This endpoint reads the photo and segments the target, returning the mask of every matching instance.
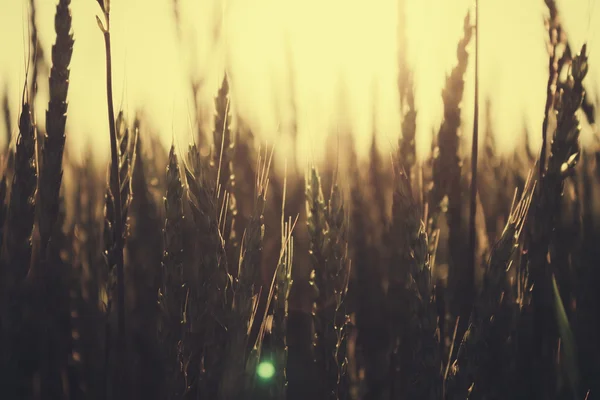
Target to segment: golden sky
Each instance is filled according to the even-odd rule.
[[[212,100],[226,66],[231,78],[232,106],[263,139],[285,134],[289,128],[293,87],[297,106],[300,141],[297,149],[300,162],[322,158],[326,151],[325,140],[327,133],[352,131],[359,148],[366,155],[374,124],[379,132],[381,149],[388,152],[398,140],[400,121],[396,81],[397,69],[397,0],[180,0],[179,35],[171,0],[112,0],[113,63],[115,104],[133,114],[136,109],[143,108],[150,121],[168,145],[174,136],[178,147],[189,143],[193,119],[190,78],[206,81],[200,98],[207,117],[211,115]],[[546,32],[542,21],[547,12],[543,0],[480,0],[481,37],[480,48],[481,97],[492,99],[492,117],[498,142],[505,152],[513,148],[526,123],[532,133],[532,143],[538,145],[547,76]],[[463,18],[474,1],[456,0],[406,0],[407,63],[415,74],[418,140],[421,155],[428,150],[431,132],[440,126],[442,111],[441,88],[456,59],[456,45],[462,33]],[[94,18],[101,13],[95,0],[74,0],[72,6],[75,46],[71,67],[68,121],[68,144],[77,150],[90,143],[97,154],[105,154],[108,147],[104,51],[103,39]],[[4,0],[0,17],[0,91],[8,87],[15,126],[25,72],[29,0]],[[600,70],[600,37],[596,37],[600,19],[593,0],[557,1],[573,48],[579,48],[584,41],[589,41],[591,68],[587,85],[595,96]],[[38,27],[46,56],[54,40],[53,22],[56,0],[36,0]],[[463,106],[464,130],[468,137],[472,126],[473,68],[467,74],[466,96]],[[47,76],[41,78],[37,120],[43,124],[47,98]],[[277,140],[278,152],[286,154],[288,143],[283,137]],[[0,124],[0,140],[4,139],[4,124]]]

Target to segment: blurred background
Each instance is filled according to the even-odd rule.
[[[262,139],[277,143],[277,158],[287,157],[296,150],[300,166],[324,159],[326,133],[351,134],[362,157],[366,157],[374,130],[382,137],[377,144],[384,154],[395,148],[400,129],[397,77],[398,66],[405,62],[414,74],[417,115],[417,147],[421,158],[429,151],[433,131],[437,132],[443,113],[441,92],[446,76],[456,62],[456,44],[462,34],[464,16],[473,5],[473,1],[417,0],[324,1],[238,0],[112,0],[113,57],[115,105],[131,114],[140,109],[166,145],[175,138],[176,147],[186,146],[196,130],[195,103],[203,119],[200,124],[210,131],[213,101],[225,69],[230,77],[232,111]],[[512,151],[517,135],[541,131],[547,76],[547,30],[543,25],[547,11],[543,1],[487,0],[481,3],[481,97],[491,100],[491,117],[499,148],[504,152]],[[101,13],[95,0],[76,0],[72,5],[75,45],[71,67],[67,142],[74,158],[80,157],[82,147],[92,146],[99,162],[108,154],[108,132],[105,84],[104,44],[94,16]],[[5,40],[0,41],[0,91],[7,90],[12,119],[16,121],[24,81],[29,42],[31,0],[3,0],[0,24]],[[557,1],[572,48],[577,49],[585,42],[589,42],[591,69],[586,86],[593,100],[598,93],[600,38],[595,38],[600,15],[593,0]],[[56,1],[35,1],[36,18],[43,55],[48,63],[54,36],[53,23]],[[463,109],[473,110],[473,56],[467,73]],[[39,79],[39,105],[46,103],[48,79]],[[462,112],[464,132],[471,132],[472,111]],[[298,142],[294,150],[288,138],[296,116]],[[38,124],[43,127],[46,107],[36,108]],[[541,135],[532,133],[531,144],[538,147]],[[585,142],[591,139],[591,129],[585,128],[582,137]],[[193,99],[191,81],[198,87],[196,104]],[[0,141],[6,141],[5,126],[0,127]],[[407,15],[398,15],[403,8]]]

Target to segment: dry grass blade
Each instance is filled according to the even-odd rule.
[[[122,186],[120,179],[121,171],[121,160],[119,150],[120,147],[116,129],[116,122],[114,110],[112,78],[112,61],[110,20],[110,0],[97,0],[104,14],[104,22],[96,15],[97,24],[103,35],[105,46],[107,103],[111,155],[109,188],[112,195],[112,201],[114,205],[114,210],[112,224],[114,243],[113,249],[116,263],[117,285],[117,296],[118,306],[117,308],[119,345],[125,345],[125,304],[124,247],[124,242],[125,228],[123,216],[123,201],[121,196]]]
[[[328,235],[329,246],[328,263],[329,277],[331,281],[328,285],[333,286],[333,291],[327,295],[334,298],[335,311],[333,329],[329,331],[330,343],[335,343],[334,359],[337,367],[337,382],[338,398],[343,399],[349,398],[349,378],[347,374],[348,361],[347,356],[347,346],[349,322],[349,317],[345,303],[351,271],[351,261],[348,254],[348,237],[349,215],[344,205],[343,195],[338,185],[335,181],[332,187],[326,215],[327,222],[329,230]]]
[[[105,46],[107,105],[111,155],[109,181],[109,186],[106,197],[107,209],[105,216],[107,220],[105,232],[105,245],[108,249],[107,256],[109,269],[116,269],[117,305],[118,350],[117,355],[121,360],[115,364],[121,371],[115,371],[114,378],[119,381],[125,379],[123,372],[125,354],[126,356],[125,307],[124,240],[125,230],[123,215],[122,185],[120,181],[121,169],[121,162],[114,109],[112,79],[112,61],[110,19],[110,0],[98,0],[104,15],[104,22],[96,15],[96,20],[99,28],[103,34]],[[110,350],[110,326],[107,318],[106,327],[105,350],[105,369],[108,369]],[[118,382],[113,385],[115,393],[106,393],[110,396],[114,396],[118,399],[123,397],[124,385]],[[105,370],[105,379],[108,384],[108,370]],[[111,309],[107,307],[108,315]],[[112,208],[112,213],[107,212]]]
[[[236,399],[244,393],[251,390],[255,373],[252,366],[259,357],[260,347],[255,346],[249,357],[245,355],[251,330],[255,319],[260,292],[255,286],[259,279],[262,256],[262,246],[265,228],[264,223],[264,211],[269,182],[268,176],[271,164],[273,153],[267,154],[265,149],[265,157],[259,157],[258,163],[254,202],[254,209],[242,238],[240,253],[238,273],[234,285],[234,291],[231,317],[228,329],[228,349],[226,355],[226,365],[221,382],[220,399]]]
[[[118,161],[119,165],[118,172],[118,179],[121,184],[118,199],[121,206],[120,218],[119,219],[123,224],[120,230],[116,228],[117,214],[117,199],[114,194],[113,189],[109,184],[105,198],[105,230],[104,228],[105,255],[108,268],[107,309],[107,314],[110,314],[112,301],[116,294],[114,290],[118,280],[118,267],[123,250],[120,246],[125,244],[127,236],[127,222],[129,207],[132,201],[131,180],[135,158],[137,129],[131,138],[123,112],[119,112],[116,122],[116,128],[117,140],[119,147]],[[114,181],[113,172],[111,168],[109,181]]]
[[[440,399],[442,394],[441,358],[439,342],[438,319],[431,276],[431,269],[428,240],[421,214],[420,208],[413,196],[409,178],[401,167],[395,166],[394,188],[390,236],[393,246],[389,273],[388,304],[392,346],[392,355],[390,373],[390,399],[412,398],[427,399]]]
[[[223,239],[219,230],[219,213],[217,205],[216,192],[216,186],[210,179],[211,168],[206,160],[202,158],[195,143],[188,148],[188,163],[185,168],[186,180],[189,189],[188,193],[189,197],[189,201],[197,228],[201,232],[212,235],[214,244],[222,245]]]
[[[183,232],[184,213],[183,208],[183,188],[179,166],[174,146],[171,146],[167,171],[167,192],[164,200],[166,215],[164,231],[164,250],[162,266],[162,280],[158,298],[160,312],[159,317],[158,333],[166,357],[165,361],[167,378],[165,398],[179,399],[185,391],[186,385],[182,368],[185,362],[182,352],[185,328],[187,324],[186,307],[188,289],[184,281],[183,268],[184,257]]]
[[[288,389],[286,373],[287,369],[287,357],[288,353],[287,340],[288,298],[292,283],[291,273],[293,254],[293,239],[292,235],[298,220],[298,215],[293,223],[290,216],[289,221],[282,224],[282,240],[277,267],[273,275],[267,298],[264,315],[253,347],[248,358],[246,365],[247,375],[253,378],[263,353],[262,349],[265,336],[269,331],[271,335],[271,353],[268,357],[276,370],[268,392],[269,398],[286,400]]]
[[[497,372],[498,362],[492,355],[503,350],[511,328],[500,324],[501,319],[498,315],[502,307],[507,307],[508,294],[505,293],[507,289],[507,272],[510,267],[512,258],[517,248],[533,197],[535,189],[535,183],[530,172],[529,180],[518,203],[513,202],[509,219],[499,240],[493,247],[486,269],[482,291],[476,302],[469,322],[469,326],[461,342],[457,357],[452,366],[446,385],[446,394],[448,399],[463,399],[469,396],[480,396],[493,390],[492,384],[494,376]],[[501,331],[501,335],[496,334]]]
[[[213,139],[214,143],[212,164],[216,171],[217,197],[222,203],[226,205],[229,218],[223,221],[224,228],[222,231],[227,244],[227,251],[230,257],[237,257],[238,239],[236,235],[235,223],[237,212],[237,207],[235,194],[236,184],[233,166],[233,161],[235,154],[235,145],[232,132],[230,127],[231,121],[230,105],[229,82],[227,74],[225,74],[221,86],[215,99],[215,105],[216,113],[214,123]],[[225,197],[229,197],[225,203]]]
[[[198,258],[198,286],[190,291],[188,312],[190,323],[190,334],[201,339],[189,344],[188,353],[191,361],[185,366],[190,394],[195,393],[202,398],[217,398],[223,369],[223,355],[226,350],[225,324],[227,319],[228,295],[231,278],[229,274],[224,242],[219,226],[219,213],[217,205],[215,182],[212,177],[209,161],[201,156],[197,146],[193,143],[188,150],[188,161],[185,166],[185,175],[188,188],[188,200],[194,221],[197,247],[195,251]]]
[[[575,345],[575,340],[564,305],[561,299],[560,292],[554,275],[552,278],[552,285],[555,302],[555,308],[557,316],[557,324],[560,337],[559,342],[564,350],[558,350],[559,357],[564,358],[564,362],[558,361],[559,365],[565,363],[564,367],[567,378],[573,394],[573,398],[578,398],[578,392],[580,388],[580,383],[579,366],[577,360],[577,355]]]
[[[290,220],[284,224],[282,234],[282,247],[278,264],[275,274],[275,283],[273,295],[273,314],[272,327],[271,329],[273,353],[272,357],[276,372],[273,385],[272,395],[274,399],[285,400],[287,393],[287,377],[286,373],[287,363],[287,323],[289,304],[288,305],[289,294],[293,283],[292,276],[293,244],[293,239],[292,235],[293,227],[290,216]]]
[[[550,154],[546,171],[537,188],[533,218],[530,229],[529,270],[532,286],[532,301],[535,323],[534,336],[540,339],[534,344],[535,363],[533,367],[535,371],[534,387],[554,378],[553,355],[557,334],[555,321],[554,302],[551,278],[553,269],[548,265],[547,256],[552,236],[557,223],[557,218],[560,214],[560,207],[565,178],[572,174],[580,156],[579,135],[581,130],[577,112],[582,103],[584,94],[583,81],[588,71],[588,62],[587,47],[584,43],[580,54],[573,58],[570,72],[566,83],[557,94],[554,103],[557,123],[550,149]],[[543,397],[549,394],[542,391],[539,395]]]
[[[120,190],[122,206],[123,240],[125,242],[129,233],[128,230],[128,216],[131,203],[133,199],[132,184],[132,177],[134,173],[134,168],[136,164],[137,152],[137,145],[139,130],[134,128],[131,136],[128,123],[121,111],[116,122],[119,147],[119,172]]]
[[[118,344],[123,346],[125,337],[124,324],[125,313],[124,270],[124,249],[127,236],[127,221],[129,206],[132,200],[131,179],[135,162],[135,155],[137,135],[137,129],[131,137],[126,119],[121,111],[115,122],[115,138],[118,145],[117,168],[111,167],[109,171],[109,183],[105,195],[104,232],[104,254],[107,271],[105,277],[105,290],[106,296],[105,315],[106,319],[105,336],[105,367],[107,368],[110,361],[111,346],[111,333],[110,320],[112,311],[113,299],[117,299],[117,313],[119,340]],[[115,192],[115,182],[119,183],[119,190]],[[106,372],[106,379],[108,379],[108,370]]]
[[[326,207],[319,176],[317,170],[313,167],[311,170],[310,175],[307,179],[309,183],[306,186],[306,197],[307,227],[311,243],[310,246],[310,252],[313,264],[323,267],[325,266],[325,257],[322,246],[325,240],[326,224],[325,218]]]
[[[350,275],[350,262],[347,251],[347,217],[340,189],[334,181],[329,201],[326,205],[322,193],[320,178],[315,167],[310,171],[309,183],[306,188],[307,214],[307,224],[310,241],[310,252],[312,257],[314,280],[318,293],[315,309],[315,346],[317,366],[324,379],[322,392],[323,398],[334,399],[344,399],[349,397],[349,383],[346,373],[346,329],[348,320],[343,303],[347,292]]]

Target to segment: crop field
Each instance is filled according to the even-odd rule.
[[[427,7],[415,0],[293,2],[264,0],[206,0],[206,8],[189,8],[195,0],[12,0],[0,22],[4,38],[0,48],[1,133],[0,160],[0,399],[14,400],[414,400],[600,400],[600,138],[596,126],[600,96],[594,44],[594,3],[538,0],[536,6],[480,0]]]

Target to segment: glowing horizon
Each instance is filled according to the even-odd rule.
[[[166,145],[175,137],[179,147],[189,142],[193,118],[190,79],[203,79],[204,85],[199,98],[206,128],[211,129],[212,101],[226,67],[231,79],[232,109],[247,122],[259,138],[273,141],[277,132],[286,133],[292,118],[292,88],[297,112],[299,162],[323,159],[326,146],[325,137],[336,131],[351,131],[362,156],[366,156],[374,124],[378,132],[380,149],[385,151],[396,145],[401,130],[397,88],[398,47],[397,38],[398,0],[352,1],[331,0],[327,2],[308,0],[300,4],[289,1],[261,0],[204,1],[180,0],[180,25],[176,25],[171,0],[112,0],[113,74],[116,109],[122,106],[131,115],[141,107]],[[481,2],[480,84],[482,100],[491,99],[493,124],[500,150],[510,152],[526,125],[531,134],[532,144],[538,146],[547,77],[546,33],[542,17],[547,14],[543,0],[526,4],[518,0]],[[431,132],[438,129],[443,111],[441,92],[447,74],[456,63],[456,46],[462,34],[463,19],[472,1],[406,0],[406,61],[415,78],[419,154],[429,151]],[[72,2],[75,47],[72,61],[67,128],[69,145],[78,150],[89,144],[101,154],[108,150],[108,127],[106,109],[104,45],[94,17],[100,12],[95,0]],[[0,90],[8,87],[13,123],[15,127],[25,71],[29,0],[13,1],[0,18],[5,37],[23,39],[0,42]],[[588,39],[591,52],[588,88],[595,96],[600,70],[594,29],[600,17],[588,1],[557,2],[573,49],[577,49]],[[47,62],[55,38],[53,23],[56,2],[36,2],[38,30]],[[472,125],[473,71],[470,61],[463,104],[463,132],[469,133]],[[43,125],[47,100],[47,71],[41,71],[36,118]],[[290,153],[289,141],[279,138],[277,151],[280,158]],[[4,138],[4,125],[0,126],[0,137]],[[582,137],[589,138],[589,128]],[[482,111],[482,125],[486,117]]]

